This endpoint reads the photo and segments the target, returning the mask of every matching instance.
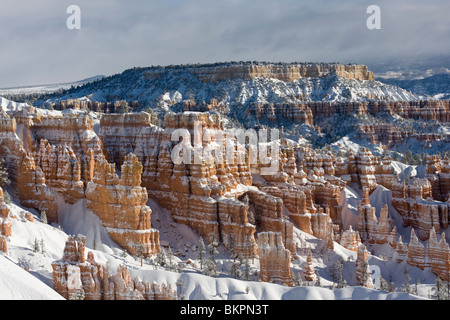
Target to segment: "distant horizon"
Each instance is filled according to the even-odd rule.
[[[86,77],[82,79],[75,79],[63,82],[45,83],[34,83],[30,84],[18,85],[7,87],[0,87],[0,90],[8,90],[26,88],[30,88],[42,86],[63,85],[70,85],[79,82],[84,82],[95,81],[100,79],[122,74],[122,73],[136,68],[139,69],[155,68],[162,67],[160,68],[177,67],[202,66],[208,66],[217,64],[238,63],[251,63],[256,62],[256,63],[279,64],[312,64],[316,63],[323,64],[361,65],[367,66],[369,71],[373,72],[375,76],[381,71],[377,72],[372,70],[368,64],[358,63],[352,62],[344,63],[336,61],[331,62],[315,61],[317,62],[307,61],[298,61],[284,62],[280,61],[276,62],[272,61],[259,61],[255,60],[251,61],[225,61],[198,63],[174,64],[160,65],[138,66],[134,66],[115,73],[106,75],[102,74],[92,75]],[[413,64],[417,64],[418,60],[410,63]],[[394,71],[387,69],[382,72],[389,71]],[[387,61],[386,64],[390,64]],[[450,56],[447,58],[450,59]]]

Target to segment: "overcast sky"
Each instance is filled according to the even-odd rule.
[[[450,47],[450,25],[448,17],[450,10],[450,0],[398,0],[392,1],[338,0],[315,0],[311,1],[295,0],[133,0],[0,0],[0,88],[26,85],[58,83],[79,80],[96,75],[111,75],[135,66],[142,67],[156,65],[256,60],[260,61],[309,62],[319,61],[369,64],[437,55],[448,55]],[[369,30],[366,26],[366,21],[370,15],[366,13],[367,6],[377,4],[381,9],[381,30]],[[77,4],[81,10],[81,30],[69,30],[65,24],[70,15],[66,13],[68,5]]]

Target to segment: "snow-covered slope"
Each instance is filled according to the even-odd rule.
[[[30,273],[26,271],[8,258],[0,255],[0,300],[61,300],[64,298],[55,291]]]
[[[143,103],[151,103],[163,109],[167,109],[171,106],[184,100],[189,99],[209,103],[212,98],[225,105],[246,105],[251,102],[262,102],[279,103],[302,100],[309,101],[357,101],[371,99],[396,100],[415,100],[421,97],[398,87],[381,83],[377,81],[359,80],[344,78],[332,73],[321,77],[306,77],[287,82],[270,77],[256,77],[249,79],[235,77],[215,82],[203,81],[192,70],[196,66],[171,66],[165,67],[136,68],[127,70],[120,74],[115,75],[49,97],[53,101],[63,99],[87,97],[95,101],[121,100],[138,100]]]
[[[153,281],[174,285],[179,280],[183,280],[185,297],[189,300],[326,300],[368,299],[372,300],[407,299],[424,299],[434,280],[434,275],[430,272],[384,260],[374,256],[369,257],[369,265],[378,265],[383,277],[387,278],[392,274],[396,286],[401,287],[404,270],[421,279],[418,296],[400,292],[387,293],[383,291],[363,288],[355,284],[355,265],[356,253],[348,250],[337,244],[334,252],[329,252],[314,259],[317,271],[322,278],[322,287],[312,286],[291,287],[258,281],[257,276],[252,275],[248,281],[233,278],[230,274],[232,260],[221,245],[217,261],[219,276],[213,277],[203,275],[198,268],[198,259],[195,247],[198,243],[199,237],[189,228],[172,221],[169,213],[150,200],[148,204],[152,207],[152,225],[160,230],[162,245],[170,243],[175,255],[173,259],[178,263],[191,259],[194,264],[184,265],[182,273],[166,270],[156,266],[152,259],[146,259],[141,268],[140,261],[127,254],[110,239],[97,217],[86,208],[85,201],[81,200],[73,205],[64,204],[59,198],[60,212],[60,226],[44,224],[36,215],[33,223],[24,218],[27,210],[14,204],[9,205],[12,214],[18,218],[13,220],[11,241],[8,245],[8,256],[0,256],[0,299],[62,299],[53,289],[51,262],[62,258],[64,245],[68,235],[85,234],[87,239],[86,249],[93,252],[96,260],[114,270],[120,265],[127,265],[132,277],[137,276],[143,280]],[[344,276],[350,286],[342,289],[332,289],[332,281],[329,268],[339,256],[344,260]],[[296,239],[319,253],[323,242],[295,228]],[[300,272],[307,258],[302,255],[292,261],[292,268],[294,273]],[[33,250],[35,241],[44,244],[44,252]],[[259,270],[258,260],[251,264],[252,271]]]
[[[414,93],[420,95],[427,95],[432,96],[439,99],[450,99],[450,71],[447,73],[442,73],[433,75],[425,78],[419,79],[408,79],[386,78],[379,80],[384,83],[397,86]]]

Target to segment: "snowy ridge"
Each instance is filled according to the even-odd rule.
[[[305,77],[288,82],[269,77],[257,77],[249,79],[231,78],[215,82],[202,81],[195,71],[196,66],[175,66],[162,68],[154,67],[129,69],[120,74],[112,76],[66,91],[61,94],[55,94],[50,97],[50,101],[57,101],[75,98],[87,98],[101,102],[124,99],[129,101],[138,100],[143,103],[147,103],[167,111],[172,105],[177,104],[184,100],[192,100],[209,103],[212,99],[216,99],[219,103],[230,106],[239,105],[246,105],[251,102],[264,102],[277,103],[305,101],[359,101],[371,99],[392,100],[418,100],[424,97],[409,92],[401,88],[376,81],[348,79],[331,73],[321,77]]]

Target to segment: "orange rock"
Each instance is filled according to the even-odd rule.
[[[150,220],[151,210],[146,204],[148,197],[146,189],[140,186],[141,182],[142,166],[134,154],[130,154],[126,156],[121,169],[121,178],[118,177],[113,164],[109,164],[104,158],[100,157],[96,160],[94,179],[89,182],[86,191],[87,205],[94,213],[98,215],[113,240],[133,254],[143,250],[146,255],[151,255],[160,251],[159,238],[159,234],[158,230],[152,229]]]
[[[360,285],[369,288],[373,288],[373,282],[367,258],[368,253],[366,248],[362,243],[358,248],[357,254],[356,269],[356,278],[359,284]]]
[[[284,247],[281,233],[267,232],[258,233],[257,241],[260,263],[260,280],[267,282],[280,282],[284,284],[292,285],[290,265],[291,259],[290,251]]]
[[[313,265],[312,258],[312,253],[311,248],[308,252],[307,260],[304,268],[303,271],[304,276],[306,281],[314,281],[316,278],[315,270]]]

